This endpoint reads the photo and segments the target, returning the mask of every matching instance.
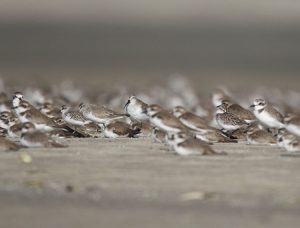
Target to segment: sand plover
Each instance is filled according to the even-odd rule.
[[[6,129],[7,129],[12,125],[15,120],[16,122],[17,117],[11,112],[9,111],[5,111],[0,113],[0,127]]]
[[[134,96],[131,96],[128,100],[124,107],[126,111],[127,114],[129,114],[130,118],[138,122],[142,122],[148,120],[149,118],[149,116],[147,114],[147,109],[148,105],[139,99]]]
[[[28,147],[67,147],[67,146],[57,142],[47,134],[36,129],[33,123],[27,122],[28,123],[24,123],[22,127],[22,132],[20,140],[20,142],[23,146]]]
[[[152,125],[167,132],[179,132],[186,131],[187,129],[179,120],[178,118],[177,118],[169,112],[165,110],[161,107],[159,105],[153,104],[148,106],[147,111],[148,117],[149,115],[150,122]]]
[[[293,137],[296,138],[296,136],[291,134],[292,133],[289,133],[286,129],[282,128],[283,129],[279,129],[277,135],[277,145],[280,147],[284,148],[285,146],[285,138],[289,136],[289,137]]]
[[[104,136],[108,138],[112,138],[125,137],[133,138],[134,137],[141,132],[141,129],[139,128],[132,128],[132,126],[131,125],[124,122],[118,121],[114,121],[116,122],[112,122],[106,125],[104,131]]]
[[[256,125],[251,125],[247,130],[246,135],[247,133],[247,143],[250,144],[261,144],[276,145],[277,143],[277,141],[275,137],[270,133],[265,130],[261,129]]]
[[[183,133],[180,132],[173,135],[172,136],[174,137],[169,137],[168,140],[173,141],[175,141],[170,143],[177,154],[182,155],[200,154],[201,155],[225,155],[227,154],[223,152],[219,153],[215,151],[205,142],[201,140],[194,138],[189,137],[187,134]]]
[[[19,114],[19,118],[22,123],[30,122],[34,124],[37,129],[43,131],[48,132],[58,128],[62,128],[56,122],[42,113],[31,105],[27,101],[23,100],[20,102],[19,109],[21,111]]]
[[[223,104],[227,106],[227,111],[238,117],[239,119],[243,120],[248,123],[251,123],[257,120],[255,116],[251,111],[244,108],[238,104],[233,102],[229,100],[223,100],[222,103]]]
[[[0,137],[0,150],[3,151],[16,151],[20,149],[21,147],[21,146],[13,142],[6,138],[2,137]]]
[[[63,116],[64,121],[72,125],[79,126],[83,126],[87,124],[91,123],[91,121],[84,117],[82,113],[76,110],[71,110],[71,107],[64,105],[61,108],[62,118]]]
[[[205,132],[199,132],[195,133],[195,137],[209,143],[237,143],[238,141],[234,139],[232,139],[224,134],[223,133],[223,132],[218,129],[213,129]]]
[[[8,136],[12,138],[20,138],[22,132],[22,128],[23,124],[21,123],[18,123],[14,124],[7,129]]]
[[[288,134],[283,137],[282,138],[282,145],[285,150],[286,148],[286,151],[291,152],[300,152],[300,143],[299,138],[294,136],[295,135],[289,134]]]
[[[287,113],[284,118],[285,128],[290,132],[295,135],[300,136],[300,115],[289,113]]]
[[[60,108],[55,106],[53,103],[49,102],[44,102],[46,103],[43,103],[41,108],[40,109],[41,112],[50,118],[60,118],[62,115],[61,110]]]
[[[17,115],[20,115],[18,114],[22,111],[18,108],[20,107],[20,103],[23,99],[23,94],[20,92],[16,92],[13,96],[12,104],[12,108],[13,108]]]
[[[173,115],[179,119],[182,124],[191,129],[195,131],[202,132],[206,132],[212,130],[214,129],[208,125],[206,120],[205,120],[199,116],[196,115],[191,112],[188,112],[184,107],[180,106],[175,106],[177,107],[173,108]]]
[[[256,99],[250,107],[251,108],[253,109],[253,112],[257,119],[264,125],[270,128],[274,128],[278,129],[283,128],[285,127],[283,121],[284,123],[284,119],[282,114],[278,111],[271,105],[267,103],[264,99]]]
[[[93,121],[97,123],[105,124],[106,125],[111,122],[115,120],[121,119],[129,116],[128,114],[124,114],[116,112],[104,106],[97,105],[93,104],[87,104],[81,103],[79,106],[79,110],[83,115],[86,119]]]
[[[152,137],[152,142],[165,143],[166,143],[166,141],[167,133],[165,131],[155,128],[152,129],[151,139]]]
[[[245,121],[238,118],[238,117],[231,113],[227,111],[227,106],[223,104],[219,106],[217,106],[216,115],[216,120],[218,124],[223,130],[230,131],[234,131],[241,128],[246,128],[248,125]]]

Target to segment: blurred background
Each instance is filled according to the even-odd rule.
[[[205,91],[219,85],[226,85],[230,87],[267,86],[299,89],[300,57],[300,1],[292,0],[254,0],[250,1],[238,0],[217,1],[201,0],[153,0],[149,1],[131,0],[54,0],[50,1],[30,0],[1,0],[0,5],[0,76],[11,84],[44,84],[64,78],[72,78],[80,85],[96,88],[106,88],[111,85],[122,84],[142,87],[156,83],[174,73],[182,74],[192,79],[195,87]]]

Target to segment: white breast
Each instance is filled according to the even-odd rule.
[[[140,106],[134,105],[129,104],[127,107],[127,112],[130,116],[131,117],[136,120],[141,121],[147,120],[148,118],[148,116],[144,113],[143,112],[142,108]]]
[[[185,148],[181,146],[179,146],[176,144],[175,143],[174,148],[175,152],[180,155],[184,155],[185,156],[193,154],[193,151],[188,148]]]
[[[267,112],[265,110],[260,113],[257,111],[254,112],[255,116],[264,124],[271,128],[283,128],[284,126],[284,125],[272,116]]]
[[[28,141],[22,137],[20,140],[20,142],[23,146],[30,147],[41,147],[44,145],[42,143],[36,142],[35,143]]]
[[[119,136],[111,130],[110,130],[106,128],[104,131],[104,136],[107,138],[116,138]]]
[[[182,131],[180,129],[171,127],[167,125],[160,119],[156,117],[152,118],[151,119],[151,123],[155,126],[156,126],[161,129],[164,129],[162,130],[169,132],[167,131],[174,132],[178,132]]]

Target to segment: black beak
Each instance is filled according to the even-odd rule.
[[[255,105],[253,104],[249,106],[250,109],[254,109]]]
[[[220,105],[215,107],[217,108],[218,109],[222,106]]]
[[[126,104],[125,104],[123,109],[124,109],[130,104],[130,100],[128,100]]]

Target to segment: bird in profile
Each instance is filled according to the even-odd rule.
[[[226,104],[221,104],[223,105],[217,106],[216,116],[216,120],[218,124],[223,130],[227,131],[232,132],[238,129],[242,128],[246,128],[248,125],[248,123],[243,120],[240,119],[235,115],[229,112],[228,112]]]
[[[161,106],[154,104],[148,106],[147,111],[149,118],[150,122],[153,126],[158,128],[167,132],[183,132],[187,130],[185,126],[179,121],[180,120],[166,110],[164,110]]]
[[[3,151],[16,151],[20,149],[21,148],[22,148],[21,146],[10,140],[4,137],[0,137],[0,150]]]
[[[257,119],[264,125],[270,128],[280,129],[285,127],[284,124],[284,119],[283,115],[270,104],[268,103],[263,99],[255,99],[253,103],[253,104],[249,107],[253,109],[253,112]]]
[[[23,124],[21,137],[20,138],[20,142],[23,146],[28,147],[56,147],[60,148],[67,147],[67,145],[62,144],[56,141],[46,133],[40,131],[36,129],[33,123],[28,122]]]
[[[149,118],[149,116],[147,114],[147,110],[148,104],[147,104],[141,100],[134,96],[131,96],[128,100],[124,107],[126,111],[127,114],[134,120],[138,122],[143,122],[148,120]]]
[[[93,121],[97,123],[104,124],[106,125],[111,122],[117,120],[130,116],[127,114],[119,113],[112,110],[106,107],[101,105],[91,104],[87,104],[81,103],[79,106],[79,110],[83,115],[86,119]]]

